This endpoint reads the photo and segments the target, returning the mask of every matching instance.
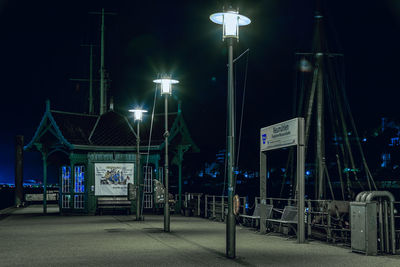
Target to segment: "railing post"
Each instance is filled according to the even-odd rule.
[[[311,201],[309,200],[307,201],[308,205],[307,203],[308,207],[308,214],[307,218],[308,228],[308,237],[311,237],[311,214],[312,210]]]
[[[202,195],[198,194],[197,199],[197,205],[198,203],[197,207],[198,215],[200,218],[201,214],[201,196]]]
[[[213,195],[213,211],[212,209],[213,218],[217,217],[216,216],[215,209],[215,195]]]
[[[206,193],[205,198],[205,210],[204,217],[207,218],[208,218],[208,201],[207,200],[208,196]]]
[[[243,197],[243,214],[246,215],[246,197]]]
[[[221,196],[221,221],[225,221],[224,219],[225,211],[224,200],[224,196]]]
[[[332,236],[331,233],[331,220],[330,209],[328,209],[327,216],[327,242],[329,242],[330,241]]]

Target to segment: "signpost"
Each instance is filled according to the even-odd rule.
[[[304,179],[305,152],[304,145],[304,118],[297,118],[286,121],[260,129],[260,198],[261,202],[260,211],[260,233],[265,235],[266,229],[266,188],[267,158],[266,153],[269,151],[292,146],[297,146],[297,173],[296,177],[297,183],[296,190],[298,214],[297,233],[297,239],[298,243],[305,243],[305,227],[304,218],[305,220],[304,207],[305,184]]]

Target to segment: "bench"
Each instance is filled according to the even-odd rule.
[[[260,219],[260,204],[256,204],[255,208],[252,215],[239,215],[240,218],[243,218],[243,223],[244,223],[248,220],[252,221],[251,222],[251,226],[253,226],[253,222],[256,221],[256,226],[257,228],[257,223]],[[268,204],[266,206],[266,218],[269,219],[272,213],[273,206]]]
[[[265,220],[268,222],[274,222],[279,223],[280,227],[282,224],[286,224],[296,232],[298,230],[292,225],[297,225],[298,221],[298,213],[297,206],[285,206],[283,211],[282,212],[278,210],[281,214],[281,218],[280,219],[276,219],[268,218]]]
[[[100,215],[102,215],[104,209],[105,210],[113,210],[111,211],[120,210],[126,210],[126,211],[128,215],[130,214],[131,206],[131,202],[127,197],[113,196],[108,196],[106,197],[98,197],[97,200],[97,209]]]

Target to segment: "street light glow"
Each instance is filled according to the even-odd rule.
[[[172,84],[176,84],[180,82],[177,80],[172,79],[168,78],[164,78],[160,79],[153,80],[154,84],[155,83],[161,84],[161,93],[162,95],[167,94],[171,94],[172,92]]]
[[[234,38],[238,39],[239,37],[239,26],[244,26],[248,25],[252,22],[251,21],[248,17],[241,15],[236,11],[230,10],[230,11],[218,13],[215,13],[210,16],[210,20],[215,23],[218,24],[222,24],[223,26],[223,40],[226,38]]]
[[[147,112],[146,110],[138,109],[133,109],[129,110],[129,112],[133,112],[134,114],[134,120],[137,121],[137,120],[142,121],[143,115],[143,113]]]

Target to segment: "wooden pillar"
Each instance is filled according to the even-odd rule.
[[[16,207],[20,207],[23,203],[23,154],[24,136],[20,135],[16,135],[15,152],[15,205]]]
[[[47,153],[44,151],[42,151],[43,169],[43,213],[46,214],[47,212]]]
[[[180,214],[181,209],[182,197],[182,171],[183,153],[183,149],[181,145],[179,145],[178,148],[178,158],[179,156],[178,163],[179,176],[178,185],[178,198],[177,209]]]

